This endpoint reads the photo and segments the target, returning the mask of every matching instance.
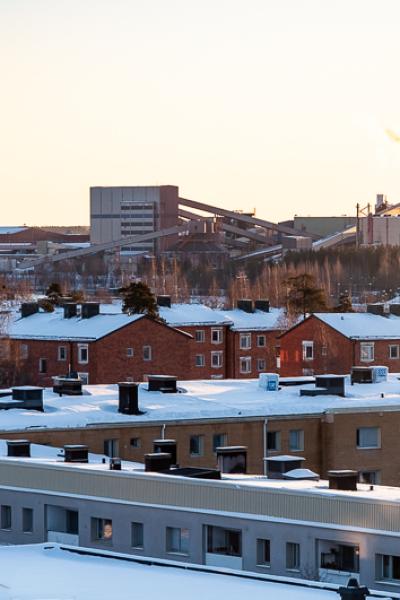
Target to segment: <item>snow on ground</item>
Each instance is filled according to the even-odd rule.
[[[119,560],[69,552],[53,544],[42,544],[35,546],[9,546],[0,548],[0,600],[133,600],[158,600],[162,598],[169,600],[220,600],[225,597],[231,600],[242,600],[250,596],[254,600],[333,600],[338,597],[337,592],[294,585],[233,577],[225,574],[206,573],[169,567],[142,564],[138,562]]]

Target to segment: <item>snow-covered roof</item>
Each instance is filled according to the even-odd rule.
[[[172,326],[209,325],[230,325],[231,321],[221,313],[207,306],[199,304],[180,303],[182,304],[172,304],[170,308],[166,307],[159,307],[159,313],[161,317],[165,319],[168,324]]]
[[[82,600],[130,600],[134,597],[155,600],[162,598],[172,598],[176,600],[205,600],[214,600],[224,597],[234,600],[239,600],[251,596],[253,600],[273,599],[278,600],[335,600],[338,596],[336,591],[326,589],[330,585],[303,581],[297,585],[294,578],[269,578],[260,574],[253,574],[252,578],[240,577],[222,573],[202,572],[201,566],[187,565],[183,568],[178,568],[179,563],[175,561],[128,556],[124,558],[107,550],[103,553],[90,550],[76,552],[68,547],[53,543],[11,546],[0,547],[0,561],[2,568],[0,591],[0,600],[51,598]]]
[[[315,313],[316,317],[342,334],[346,337],[354,339],[400,339],[400,318],[394,315],[382,316],[369,313]]]
[[[265,312],[260,310],[256,310],[252,313],[248,313],[242,310],[238,309],[214,311],[232,323],[231,329],[235,331],[258,330],[271,330],[282,329],[282,325],[279,324],[284,315],[284,310],[279,308],[270,308],[269,312]]]
[[[13,234],[14,234],[18,233],[27,229],[27,227],[23,226],[22,227],[14,226],[1,226],[0,229],[0,235]]]

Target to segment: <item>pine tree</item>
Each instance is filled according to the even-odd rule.
[[[121,288],[117,291],[121,296],[123,300],[122,310],[130,315],[135,313],[144,314],[156,319],[159,319],[158,309],[155,296],[151,291],[148,285],[140,281],[138,282],[132,282],[127,286]]]
[[[354,312],[353,310],[351,298],[348,293],[341,293],[339,297],[338,305],[334,307],[334,311],[342,313],[343,312]]]
[[[49,286],[45,293],[45,294],[50,302],[54,305],[60,305],[61,298],[63,294],[62,291],[60,284],[56,282],[52,282]]]
[[[302,314],[305,319],[307,313],[327,311],[327,305],[325,293],[322,289],[317,287],[314,277],[306,272],[301,274],[287,279],[288,291],[287,303],[289,311],[298,315]]]

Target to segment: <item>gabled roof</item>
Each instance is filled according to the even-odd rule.
[[[283,329],[281,322],[285,310],[278,308],[270,308],[269,312],[265,312],[260,310],[256,310],[252,313],[248,313],[242,310],[238,309],[214,311],[231,322],[231,330],[235,331],[266,330],[274,330]]]

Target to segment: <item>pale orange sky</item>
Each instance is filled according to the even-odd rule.
[[[0,0],[0,139],[1,225],[89,223],[89,186],[176,184],[183,196],[233,209],[257,209],[257,214],[272,220],[290,218],[295,214],[352,214],[356,203],[373,202],[376,192],[386,193],[391,201],[400,201],[400,146],[384,132],[388,129],[400,135],[399,33],[400,1],[389,0]]]

